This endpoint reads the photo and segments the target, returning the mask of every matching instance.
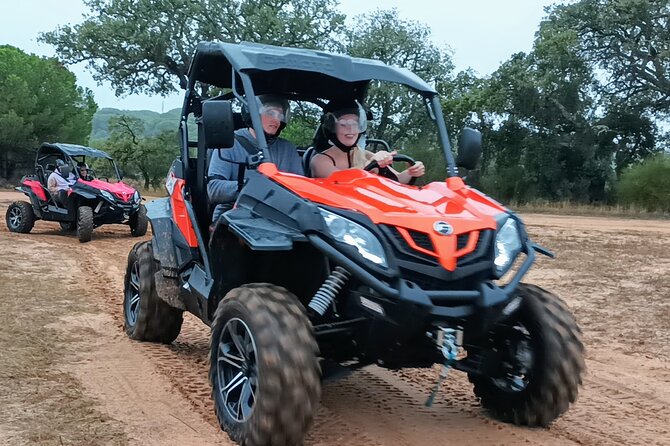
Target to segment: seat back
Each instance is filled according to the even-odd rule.
[[[205,166],[204,171],[206,176],[205,185],[205,194],[207,191],[207,185],[210,181],[209,174],[209,167],[213,156],[219,156],[219,150],[208,150],[207,155],[205,161]],[[244,120],[241,113],[237,112],[233,113],[234,130],[236,131],[240,129],[247,128],[248,126]],[[208,218],[207,221],[211,223],[212,221],[213,212],[216,206],[211,203],[207,193],[207,214]],[[226,148],[220,151],[222,156],[225,158]],[[233,203],[231,203],[230,206],[232,208]]]
[[[310,167],[311,160],[315,155],[328,149],[332,146],[322,129],[322,124],[319,124],[313,136],[313,145],[306,149],[302,157],[303,168],[306,176],[308,177],[312,177],[311,166]]]
[[[313,139],[313,146],[317,153],[323,152],[332,146],[324,132],[322,128],[322,124],[319,124],[314,134]]]
[[[302,157],[302,161],[304,173],[306,177],[312,177],[311,166],[311,160],[316,153],[317,153],[314,147],[308,147],[305,151]]]

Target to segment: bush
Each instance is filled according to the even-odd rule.
[[[640,164],[629,168],[623,173],[617,187],[617,197],[619,202],[626,205],[636,205],[650,211],[660,211],[665,212],[670,211],[670,155],[665,154],[653,157],[646,160]]]

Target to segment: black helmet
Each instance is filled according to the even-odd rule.
[[[342,150],[348,152],[357,145],[360,138],[366,131],[368,120],[371,116],[370,112],[358,101],[350,98],[332,99],[324,108],[324,113],[321,119],[322,130],[324,134],[330,142]],[[347,125],[356,128],[358,133],[358,137],[353,145],[349,146],[344,145],[337,137],[337,127],[340,125]],[[343,122],[339,119],[345,115],[355,115],[356,118]]]
[[[57,159],[56,161],[56,165],[57,169],[62,177],[67,179],[71,172],[71,166],[61,159]]]

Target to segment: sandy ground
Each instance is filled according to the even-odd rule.
[[[670,222],[541,215],[523,216],[535,241],[557,252],[557,260],[541,258],[526,280],[554,291],[569,303],[585,334],[588,372],[577,403],[547,429],[520,428],[495,421],[483,414],[464,375],[453,371],[430,410],[422,406],[436,377],[437,370],[406,369],[395,373],[372,366],[325,385],[316,421],[305,443],[311,445],[421,445],[430,444],[497,445],[537,444],[548,445],[670,445]],[[178,340],[171,346],[148,345],[127,340],[122,328],[122,284],[128,250],[137,240],[130,237],[126,226],[108,226],[96,229],[91,243],[80,244],[74,236],[61,233],[57,224],[39,221],[30,235],[8,233],[3,223],[0,232],[0,444],[94,444],[217,445],[231,444],[225,433],[220,432],[214,418],[207,375],[208,327],[188,316]],[[0,192],[0,213],[4,216],[7,205],[23,195],[12,192]]]

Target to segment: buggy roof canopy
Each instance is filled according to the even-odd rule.
[[[80,145],[61,143],[43,143],[40,148],[40,152],[47,152],[51,149],[57,151],[59,150],[70,156],[85,156],[93,158],[100,158],[113,159],[106,152],[96,149]]]
[[[232,69],[249,74],[252,80],[255,93],[295,94],[301,96],[328,99],[344,96],[363,98],[370,80],[380,80],[402,84],[425,96],[431,96],[437,94],[434,88],[409,70],[387,65],[380,61],[358,58],[322,51],[264,45],[245,42],[238,44],[211,42],[203,42],[197,45],[194,58],[189,68],[189,87],[193,88],[196,81],[222,88],[232,88]],[[238,88],[242,86],[238,76],[236,81]]]

